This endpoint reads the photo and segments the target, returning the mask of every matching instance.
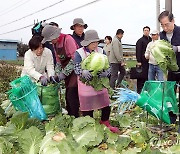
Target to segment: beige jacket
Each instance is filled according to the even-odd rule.
[[[110,52],[109,58],[109,62],[112,63],[119,63],[124,61],[123,58],[123,51],[122,44],[118,38],[117,37],[116,35],[113,39],[112,44],[112,52]]]
[[[110,43],[111,44],[106,44],[104,45],[103,49],[106,53],[107,56],[109,56],[112,49],[112,44]]]
[[[56,75],[55,74],[53,60],[52,54],[50,50],[46,48],[44,48],[44,50],[41,56],[38,56],[33,52],[29,49],[25,54],[24,59],[24,66],[22,71],[21,76],[28,75],[34,80],[38,81],[41,76],[45,74],[45,70],[47,70],[48,77]]]
[[[145,58],[148,59],[149,59],[149,64],[157,65],[157,63],[153,55],[152,54],[151,49],[154,43],[154,41],[150,41],[152,42],[149,42],[146,48],[145,54]]]

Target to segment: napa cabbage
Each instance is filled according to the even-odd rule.
[[[83,60],[81,64],[82,68],[82,69],[86,69],[87,70],[92,71],[92,75],[95,76],[96,76],[98,72],[100,72],[109,68],[109,65],[107,56],[101,53],[96,52],[92,52],[89,56],[88,54],[88,57]]]
[[[156,40],[151,48],[152,55],[153,55],[157,63],[161,69],[164,73],[164,74],[168,74],[167,73],[168,70],[173,71],[177,71],[179,69],[177,64],[176,57],[175,53],[174,52],[170,43],[164,40],[157,40],[157,42]]]
[[[95,52],[93,52],[85,58],[81,63],[81,68],[85,70],[89,70],[91,73],[93,77],[91,81],[86,81],[85,79],[81,78],[80,79],[82,82],[93,87],[94,89],[98,91],[104,89],[102,88],[107,88],[109,92],[110,95],[112,95],[112,89],[110,87],[109,82],[109,78],[100,78],[98,77],[98,73],[102,72],[102,71],[106,70],[110,67],[109,64],[107,56],[101,53]]]

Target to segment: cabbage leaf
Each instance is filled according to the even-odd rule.
[[[173,71],[177,71],[179,69],[177,64],[176,57],[175,53],[174,52],[170,43],[164,40],[157,40],[157,42],[156,40],[151,48],[152,54],[154,57],[157,63],[165,75],[166,75],[168,70]]]
[[[36,127],[33,126],[28,129],[26,129],[19,133],[19,138],[18,140],[22,149],[23,149],[23,153],[26,154],[37,154],[39,152],[41,140],[42,140],[43,136],[42,132]]]
[[[105,77],[104,78],[100,78],[98,77],[98,73],[102,72],[102,71],[106,70],[110,67],[109,64],[107,56],[101,53],[95,52],[93,52],[81,62],[81,65],[82,69],[87,70],[89,70],[93,76],[92,80],[90,81],[86,81],[84,78],[80,77],[80,80],[84,83],[91,86],[97,91],[99,91],[103,89],[103,88],[107,88],[110,95],[114,94],[113,93],[109,83],[109,78]]]

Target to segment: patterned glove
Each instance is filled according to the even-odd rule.
[[[80,75],[88,81],[90,81],[92,78],[92,74],[88,71],[90,70],[83,70],[82,73],[82,75]]]
[[[106,69],[108,70],[104,70],[98,73],[98,77],[100,78],[107,77],[109,78],[111,75],[111,68]]]
[[[106,70],[107,71],[103,71],[98,74],[98,76],[99,78],[108,77],[110,76],[109,72]]]
[[[59,81],[64,80],[66,77],[61,71],[58,75]]]
[[[47,86],[48,80],[45,76],[41,76],[39,80],[40,80],[42,86]]]

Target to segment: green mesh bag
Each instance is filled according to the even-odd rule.
[[[174,114],[178,114],[178,107],[175,93],[174,89],[176,82],[168,81],[146,81],[143,88],[139,98],[136,103],[139,106],[144,109],[152,115],[159,119],[168,124],[170,124],[170,120],[169,113],[171,110]]]
[[[57,112],[61,112],[61,108],[60,104],[58,91],[59,87],[59,84],[50,84],[47,86],[42,86],[38,83],[37,82],[38,95],[41,101],[43,107],[45,111],[48,116],[52,116],[56,114]]]
[[[40,120],[46,120],[47,118],[46,114],[42,106],[37,93],[37,88],[36,86],[31,80],[28,76],[23,76],[9,83],[11,84],[12,89],[8,91],[8,94],[9,98],[13,105],[16,110],[24,112],[28,112],[30,117],[32,118],[36,118]]]
[[[27,109],[24,102],[20,100],[24,99],[22,97],[23,95],[20,87],[16,87],[18,88],[14,88],[8,91],[9,97],[9,98],[11,101],[13,105],[16,110],[19,110],[23,112],[27,112]]]

